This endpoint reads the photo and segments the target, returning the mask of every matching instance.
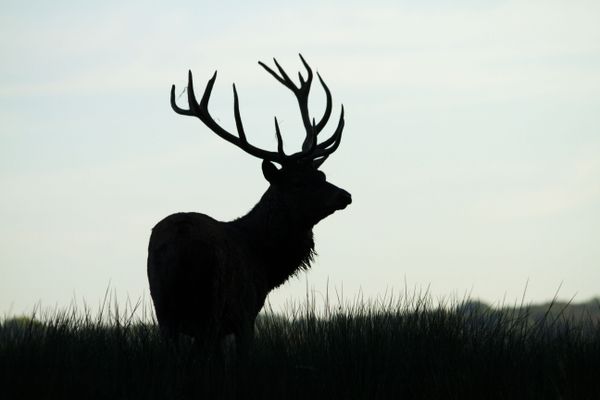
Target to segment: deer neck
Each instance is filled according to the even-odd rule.
[[[290,214],[290,210],[280,201],[272,189],[268,189],[254,208],[246,215],[232,222],[247,235],[248,242],[252,246],[251,250],[264,267],[271,289],[284,283],[289,277],[309,268],[314,255],[314,244],[312,226],[296,222],[297,218]]]

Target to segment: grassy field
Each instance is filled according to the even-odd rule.
[[[507,307],[495,309],[480,303],[465,301],[435,307],[427,297],[417,299],[368,303],[360,301],[341,307],[327,307],[319,313],[311,302],[300,307],[290,307],[286,315],[264,312],[256,323],[256,341],[251,357],[242,363],[236,361],[225,345],[223,354],[209,358],[190,340],[183,338],[177,346],[162,340],[155,325],[129,316],[130,312],[105,311],[93,316],[89,310],[78,311],[74,308],[64,311],[18,318],[3,318],[0,327],[0,399],[67,399],[209,399],[213,398],[288,399],[466,399],[600,399],[600,306],[597,300],[581,306],[553,303],[536,307]]]

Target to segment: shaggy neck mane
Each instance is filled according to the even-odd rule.
[[[265,267],[269,286],[274,288],[282,284],[289,278],[304,270],[309,268],[315,254],[312,226],[301,225],[291,216],[289,211],[280,201],[271,188],[269,188],[254,208],[246,215],[232,222],[245,232],[253,248]]]

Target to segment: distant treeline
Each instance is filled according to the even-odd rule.
[[[580,303],[576,303],[561,301],[553,301],[540,304],[519,305],[495,307],[480,301],[474,300],[465,301],[458,309],[468,313],[499,314],[514,314],[529,318],[533,322],[538,322],[551,320],[557,323],[564,322],[569,322],[577,324],[590,322],[594,324],[600,323],[600,298],[594,298],[586,302]]]

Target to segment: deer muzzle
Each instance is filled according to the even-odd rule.
[[[350,193],[342,189],[339,189],[339,193],[336,197],[337,208],[341,210],[341,209],[345,209],[346,207],[352,203],[352,197]]]

